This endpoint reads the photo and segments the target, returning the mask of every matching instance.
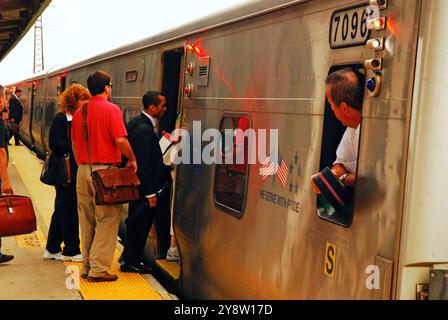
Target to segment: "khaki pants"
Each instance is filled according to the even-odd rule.
[[[119,226],[121,218],[122,205],[95,206],[95,192],[91,176],[91,172],[88,165],[81,165],[78,170],[77,181],[78,208],[79,218],[81,228],[82,250],[84,261],[83,274],[87,274],[92,277],[99,277],[104,276],[112,266],[117,240]],[[92,165],[93,171],[109,167],[102,165]]]

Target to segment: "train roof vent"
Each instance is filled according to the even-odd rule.
[[[205,57],[201,59],[199,65],[199,75],[198,86],[208,86],[209,80],[210,61],[210,57]]]

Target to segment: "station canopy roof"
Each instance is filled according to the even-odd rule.
[[[35,23],[35,22],[52,1],[50,0],[0,0],[0,63],[7,55],[20,41]]]

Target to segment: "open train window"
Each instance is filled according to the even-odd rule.
[[[356,156],[354,161],[343,163],[338,163],[344,161],[340,154],[344,154],[345,146],[354,146],[348,151],[352,156],[355,151],[357,156],[359,153],[359,143],[356,150],[356,142],[360,137],[362,119],[357,119],[360,121],[358,126],[354,125],[357,128],[349,128],[359,121],[346,120],[343,114],[344,120],[337,120],[341,118],[340,109],[337,107],[338,117],[332,109],[327,96],[325,109],[320,166],[320,174],[318,179],[315,183],[319,182],[319,186],[322,192],[318,197],[317,202],[317,213],[320,218],[347,228],[351,226],[353,220],[354,208],[354,199],[356,180],[352,183],[344,182],[345,176],[341,176],[340,179],[334,177],[328,169],[335,169],[336,164],[342,165],[349,173],[357,174],[358,157]],[[348,98],[343,102],[355,105],[358,110],[358,115],[362,115],[362,105],[364,97],[365,70],[363,64],[352,64],[350,65],[340,65],[332,67],[329,72],[329,75],[337,71],[345,69],[351,69],[355,74],[359,81],[357,87],[352,92],[352,99]],[[345,100],[344,96],[336,96],[337,100]],[[348,94],[346,88],[338,91]],[[351,183],[353,186],[346,186]],[[342,121],[346,122],[344,126]],[[336,106],[338,104],[333,101]]]
[[[222,164],[216,164],[215,171],[214,194],[215,204],[225,211],[239,218],[243,215],[246,203],[247,193],[247,187],[249,172],[249,151],[250,145],[248,130],[252,128],[251,120],[248,115],[227,115],[222,118],[220,126],[221,138],[221,159]]]

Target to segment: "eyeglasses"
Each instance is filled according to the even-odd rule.
[[[108,84],[108,87],[109,85],[112,89],[113,87],[112,83]]]

